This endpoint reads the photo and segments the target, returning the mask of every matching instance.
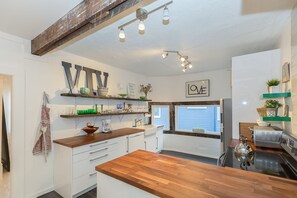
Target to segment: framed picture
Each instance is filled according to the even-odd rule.
[[[209,97],[210,95],[210,82],[208,78],[207,80],[203,80],[195,81],[186,82],[186,97]]]
[[[137,89],[137,85],[133,83],[128,83],[128,97],[131,98],[137,98],[137,93],[138,93]]]
[[[282,83],[286,83],[286,82],[290,81],[290,63],[285,63],[282,68]]]

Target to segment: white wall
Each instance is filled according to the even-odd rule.
[[[13,198],[19,198],[24,197],[24,191],[25,193],[24,184],[25,180],[24,176],[25,168],[25,154],[24,150],[25,146],[25,124],[24,120],[25,110],[25,93],[24,91],[25,79],[23,61],[23,57],[24,49],[23,40],[13,36],[5,34],[0,32],[0,74],[12,75],[12,86],[13,84],[12,93],[12,126],[11,130],[12,134],[12,144],[13,146],[11,151],[12,159],[11,168],[12,188],[13,188],[11,196]]]
[[[219,158],[221,151],[221,147],[220,149],[221,144],[220,139],[208,138],[201,137],[187,136],[182,135],[164,134],[164,150],[176,151],[179,152],[186,153],[194,155],[202,156],[216,159]]]
[[[110,74],[108,85],[110,90],[109,94],[115,95],[119,93],[117,86],[119,82],[125,86],[130,82],[138,84],[146,82],[146,77],[141,75],[119,69],[81,57],[60,51],[43,57],[38,57],[30,55],[30,42],[2,33],[0,35],[0,74],[8,74],[13,76],[12,111],[12,170],[12,197],[35,197],[49,191],[53,190],[53,154],[50,153],[47,164],[42,156],[33,156],[32,151],[37,131],[38,124],[40,120],[40,113],[42,101],[42,94],[44,90],[50,95],[51,123],[52,135],[53,139],[83,134],[80,129],[89,121],[95,122],[97,125],[101,125],[101,118],[67,119],[60,118],[59,115],[64,113],[68,106],[81,105],[104,104],[106,108],[114,108],[117,103],[121,103],[123,101],[108,101],[96,99],[78,99],[61,97],[60,94],[67,84],[66,84],[63,67],[61,65],[61,61],[65,61],[100,70]],[[131,127],[132,121],[141,115],[129,116],[112,116],[112,128]],[[143,107],[147,103],[141,102],[132,102],[134,106]],[[84,75],[82,75],[79,87],[83,86]]]
[[[153,101],[163,102],[186,101],[205,101],[218,100],[221,98],[231,98],[231,82],[230,70],[226,69],[222,70],[219,70],[190,74],[166,77],[149,77],[148,80],[153,86],[153,92],[148,95],[149,98],[153,99]],[[185,98],[185,83],[189,81],[203,80],[208,79],[210,80],[210,97],[205,97]]]
[[[267,93],[267,87],[266,82],[272,78],[276,78],[280,79],[281,74],[280,65],[280,50],[278,49],[276,50],[268,51],[236,57],[232,58],[232,100],[233,134],[233,138],[239,139],[239,122],[255,122],[259,117],[256,109],[264,106],[264,100],[261,100],[260,97],[263,93]]]
[[[290,107],[292,110],[292,129],[291,133],[297,138],[297,4],[296,4],[292,12],[291,21],[291,46],[291,50],[292,50],[291,54],[292,58],[291,65],[291,77],[292,95],[292,104]]]

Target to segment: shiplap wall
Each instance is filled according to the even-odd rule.
[[[292,49],[291,47],[292,53],[291,72],[291,77],[292,95],[292,106],[293,110],[292,117],[292,133],[296,138],[297,136],[297,4],[296,4],[292,12],[291,19],[291,43]]]

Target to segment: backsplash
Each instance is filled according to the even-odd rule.
[[[291,19],[291,47],[292,53],[291,72],[291,76],[292,94],[292,113],[293,111],[292,118],[292,132],[295,137],[297,137],[297,6],[296,4],[292,12]]]

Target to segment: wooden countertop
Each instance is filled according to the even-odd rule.
[[[77,136],[68,138],[54,140],[53,142],[64,146],[72,148],[81,146],[93,143],[110,139],[132,134],[146,131],[144,129],[134,128],[124,128],[122,129],[114,130],[110,133],[96,133],[92,136],[88,135]]]
[[[97,171],[117,179],[148,192],[160,197],[169,198],[175,197],[178,198],[202,198],[206,197],[211,198],[225,197],[236,198],[249,198],[253,197],[262,198],[266,197],[273,198],[297,198],[297,181],[251,172],[225,167],[221,167],[159,154],[139,150],[96,167]]]

